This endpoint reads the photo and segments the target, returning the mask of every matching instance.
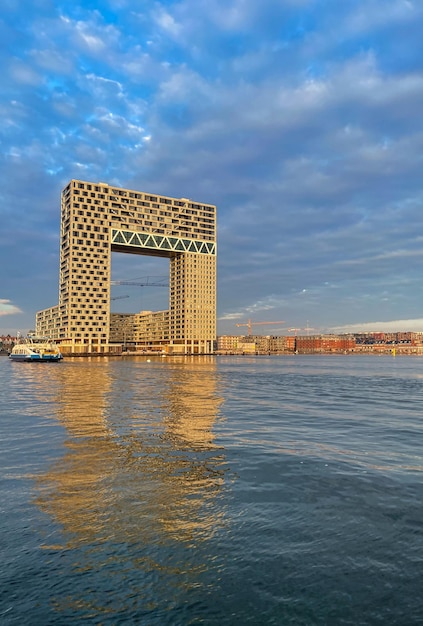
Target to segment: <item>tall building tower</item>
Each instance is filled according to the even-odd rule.
[[[59,305],[37,313],[37,333],[47,330],[72,352],[104,353],[109,351],[110,311],[111,252],[117,252],[170,258],[169,352],[183,354],[207,354],[213,352],[216,335],[216,206],[196,202],[183,198],[173,198],[112,186],[105,183],[71,180],[62,192],[61,215]]]

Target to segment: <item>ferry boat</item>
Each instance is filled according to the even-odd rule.
[[[13,361],[32,362],[59,362],[63,357],[57,345],[47,337],[38,337],[30,333],[27,337],[20,337],[8,357]]]

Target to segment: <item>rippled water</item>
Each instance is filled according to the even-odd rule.
[[[155,359],[67,359],[61,364],[21,364],[0,358],[1,517],[0,620],[1,625],[73,624],[212,625],[325,625],[423,625],[423,359],[410,357],[340,356],[206,357]]]

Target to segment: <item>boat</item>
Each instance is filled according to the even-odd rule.
[[[44,337],[39,337],[33,334],[30,334],[25,337],[19,337],[9,356],[12,361],[33,362],[59,362],[63,357],[58,347],[51,339]]]

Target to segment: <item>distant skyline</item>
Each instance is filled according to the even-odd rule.
[[[423,331],[423,196],[422,173],[423,137],[423,3],[411,0],[266,0],[148,1],[114,0],[4,2],[0,19],[2,78],[1,108],[0,229],[0,335],[35,328],[35,312],[58,303],[60,215],[60,192],[71,178],[96,181],[218,205],[218,335],[245,333],[236,323],[285,320],[284,324],[262,326],[261,334],[288,334],[287,328],[311,329],[315,332]],[[126,312],[167,308],[167,289],[114,286],[112,310]],[[113,254],[113,279],[132,280],[168,273],[164,259]]]

